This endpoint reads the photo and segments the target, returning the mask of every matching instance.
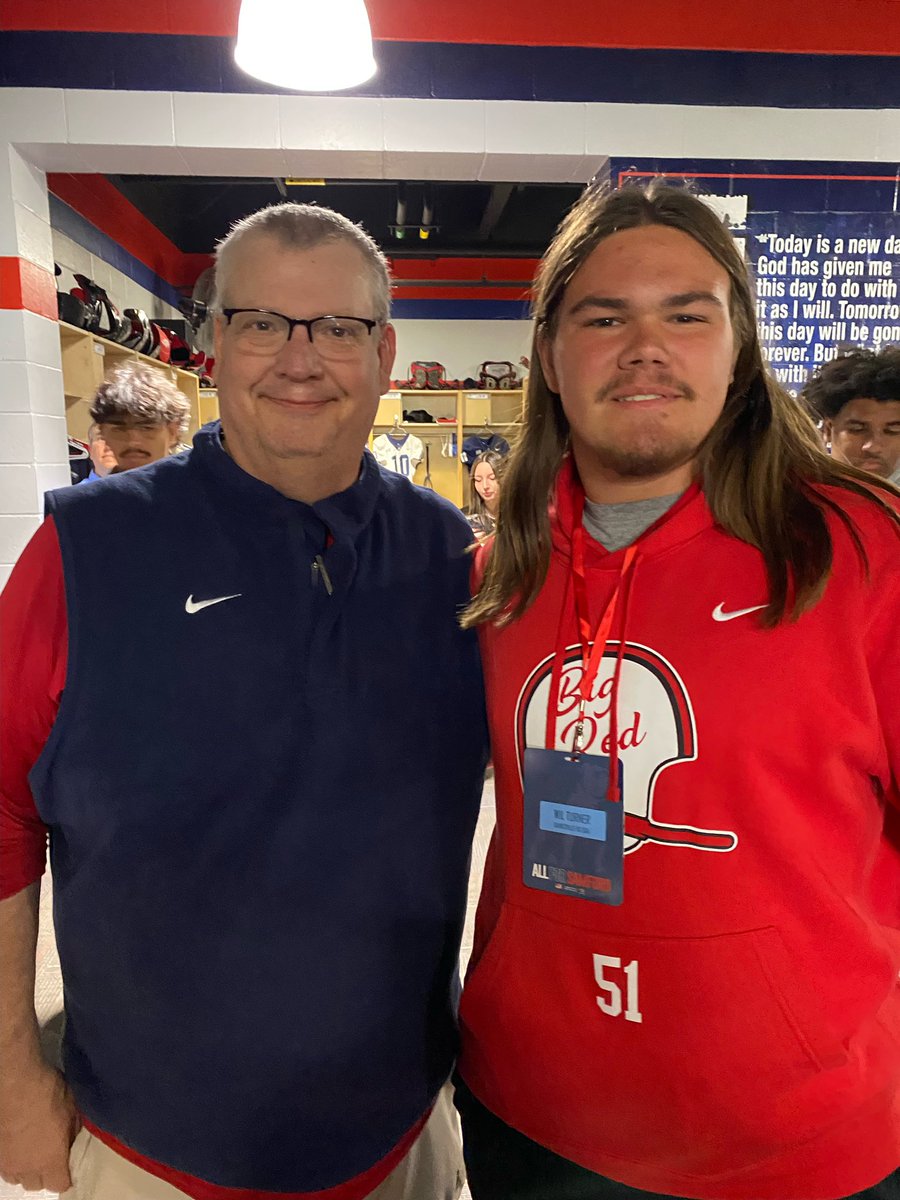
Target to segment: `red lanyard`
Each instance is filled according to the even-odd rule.
[[[585,564],[585,533],[583,525],[584,493],[580,491],[574,507],[574,524],[572,534],[572,580],[581,646],[583,672],[579,687],[580,699],[572,751],[576,755],[580,753],[584,735],[584,716],[608,641],[623,583],[636,554],[636,546],[632,544],[626,549],[616,586],[592,636],[589,618]]]

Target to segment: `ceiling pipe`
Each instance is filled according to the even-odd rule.
[[[394,236],[399,240],[404,240],[406,232],[406,222],[407,212],[406,189],[405,184],[400,183],[397,187],[397,197],[395,219],[395,224],[393,228]]]
[[[430,188],[425,191],[423,202],[422,222],[419,231],[419,238],[422,240],[428,240],[433,227],[433,216],[434,208],[433,195]]]
[[[493,232],[513,192],[515,185],[508,183],[495,183],[492,187],[489,198],[484,210],[478,232],[478,240],[487,241]]]

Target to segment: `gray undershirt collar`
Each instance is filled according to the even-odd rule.
[[[676,503],[682,492],[669,495],[642,500],[610,504],[601,504],[586,499],[583,520],[585,530],[608,551],[614,552],[631,544]]]

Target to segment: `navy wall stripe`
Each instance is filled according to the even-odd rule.
[[[341,95],[708,105],[733,105],[818,108],[900,108],[900,73],[895,56],[831,55],[695,50],[638,50],[579,47],[528,47],[396,42],[376,43],[379,72],[372,81]],[[231,39],[204,36],[33,31],[0,31],[0,86],[133,90],[276,93],[281,90],[252,79],[233,65]]]

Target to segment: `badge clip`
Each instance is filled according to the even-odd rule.
[[[568,759],[576,763],[582,754],[582,747],[584,739],[584,721],[586,706],[586,700],[582,696],[579,706],[574,732],[572,752]]]

